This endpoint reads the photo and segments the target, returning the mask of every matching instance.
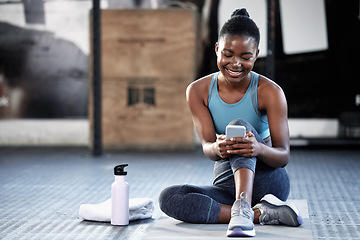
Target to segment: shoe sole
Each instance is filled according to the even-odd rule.
[[[235,228],[231,230],[227,230],[227,235],[225,236],[230,237],[254,237],[256,235],[255,230],[256,229],[248,230],[243,230],[240,228]]]
[[[290,226],[298,227],[299,226],[303,223],[303,220],[301,216],[299,211],[294,203],[288,202],[284,202],[275,197],[274,195],[268,194],[263,197],[260,202],[264,204],[268,207],[274,209],[283,208],[284,216],[286,220],[281,222],[283,224]]]

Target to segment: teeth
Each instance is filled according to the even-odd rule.
[[[241,74],[242,71],[233,71],[229,69],[226,70],[231,74],[237,75]]]

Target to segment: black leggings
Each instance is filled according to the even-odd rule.
[[[287,199],[290,191],[290,184],[288,175],[285,168],[273,168],[254,158],[247,158],[234,155],[227,159],[223,159],[215,162],[214,170],[215,178],[213,185],[209,186],[177,185],[164,189],[160,195],[159,200],[161,210],[169,216],[182,221],[193,223],[217,223],[220,212],[221,204],[232,205],[235,200],[235,185],[233,173],[240,168],[248,168],[255,172],[252,200],[252,206],[259,202],[262,197],[267,194],[272,194],[284,201]],[[245,126],[247,130],[253,132],[257,141],[264,143],[264,142],[254,128],[247,122],[241,119],[236,119],[229,124],[241,125]]]

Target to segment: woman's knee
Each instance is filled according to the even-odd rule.
[[[243,119],[239,118],[233,120],[227,125],[235,125],[244,126],[246,129],[246,131],[249,131],[253,133],[255,137],[258,142],[264,143],[263,139],[261,137],[257,131],[254,127],[254,126],[250,124],[250,123]]]
[[[173,186],[167,188],[162,191],[159,197],[159,202],[160,208],[163,212],[169,216],[181,221],[193,223],[204,223],[210,221],[214,221],[213,219],[207,220],[208,216],[209,206],[212,201],[209,197],[202,194],[201,188],[195,186],[189,185],[179,185]],[[212,207],[216,210],[216,206]],[[194,211],[196,208],[198,212]],[[207,210],[203,210],[204,207]],[[203,213],[206,212],[206,214]]]
[[[176,185],[165,188],[160,194],[159,197],[159,204],[160,208],[164,213],[169,214],[171,210],[172,210],[178,205],[178,201],[181,201],[182,197],[191,190],[191,186],[187,185]]]
[[[239,118],[233,120],[227,125],[238,125],[243,126],[248,130],[249,130],[253,129],[253,127],[250,123],[243,119]]]
[[[159,198],[159,203],[160,209],[166,213],[168,207],[166,207],[170,204],[171,205],[172,198],[177,194],[178,194],[180,186],[176,185],[177,186],[171,186],[166,188],[160,193]]]
[[[229,157],[230,166],[231,166],[233,172],[241,168],[247,168],[251,170],[255,173],[256,159],[255,157],[251,158],[241,157],[237,155],[233,155]],[[238,118],[233,120],[228,124],[231,125],[238,125],[243,126],[245,127],[247,131],[255,132],[253,126],[245,120],[241,119],[242,118]]]

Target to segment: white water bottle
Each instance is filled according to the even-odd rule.
[[[129,186],[127,182],[126,183],[126,178],[127,172],[124,171],[124,168],[129,164],[122,164],[115,167],[114,170],[115,180],[111,188],[111,199],[112,203],[111,214],[111,225],[129,225]]]

